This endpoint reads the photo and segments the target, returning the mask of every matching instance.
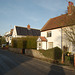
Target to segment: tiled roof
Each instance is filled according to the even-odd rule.
[[[48,21],[43,27],[41,30],[42,31],[54,29],[64,27],[64,26],[75,25],[75,13],[74,13],[71,15],[66,14],[53,18],[48,20]]]
[[[34,29],[30,28],[30,29],[23,27],[16,26],[17,35],[28,36],[40,36],[40,30],[36,29]]]
[[[46,41],[48,40],[44,37],[40,37],[40,38],[42,41]]]

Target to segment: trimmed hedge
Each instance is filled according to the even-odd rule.
[[[50,58],[56,60],[60,60],[62,56],[62,50],[60,48],[56,47],[51,49],[45,50],[39,50],[45,57]]]
[[[12,41],[12,47],[15,48],[19,48],[32,49],[36,49],[37,47],[37,38],[39,37],[35,36],[26,36],[28,37],[17,38],[13,38]]]

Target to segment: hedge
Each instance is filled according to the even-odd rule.
[[[1,40],[1,44],[6,44],[6,41],[4,37],[2,37]]]
[[[56,47],[51,49],[45,50],[39,50],[45,57],[50,58],[56,60],[60,60],[62,55],[62,50],[60,48]]]
[[[12,41],[12,47],[15,48],[19,48],[32,49],[36,49],[37,47],[37,38],[39,37],[35,36],[26,36],[28,37],[17,38],[13,38]]]

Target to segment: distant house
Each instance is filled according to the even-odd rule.
[[[38,29],[30,28],[30,25],[28,23],[27,27],[14,26],[14,28],[13,32],[12,37],[20,37],[33,36],[40,36],[40,30]]]
[[[6,32],[4,36],[7,43],[11,45],[12,36],[13,30],[12,28],[9,32]]]
[[[11,29],[11,31],[5,33],[5,35],[4,35],[7,43],[10,45],[11,45],[11,42],[12,38],[22,37],[31,36],[40,36],[40,31],[41,30],[37,29],[30,28],[30,25],[28,24],[26,29],[26,27],[14,26],[14,29]]]
[[[37,40],[37,50],[42,49],[46,50],[57,46],[63,49],[64,46],[67,46],[70,53],[71,52],[73,51],[73,48],[72,43],[64,39],[63,40],[64,34],[63,28],[64,29],[66,27],[72,26],[75,25],[75,11],[74,13],[75,9],[74,11],[75,7],[74,4],[72,2],[68,2],[69,6],[68,4],[68,13],[54,18],[49,19],[47,23],[45,24],[41,30],[41,38],[40,36]]]

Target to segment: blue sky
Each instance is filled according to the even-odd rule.
[[[4,33],[9,31],[10,29],[14,28],[14,25],[20,26],[27,27],[28,24],[30,24],[31,28],[41,29],[49,19],[60,15],[65,13],[66,9],[67,11],[68,2],[65,0],[0,0],[0,35],[4,35]],[[75,0],[68,0],[71,1],[75,4]]]

